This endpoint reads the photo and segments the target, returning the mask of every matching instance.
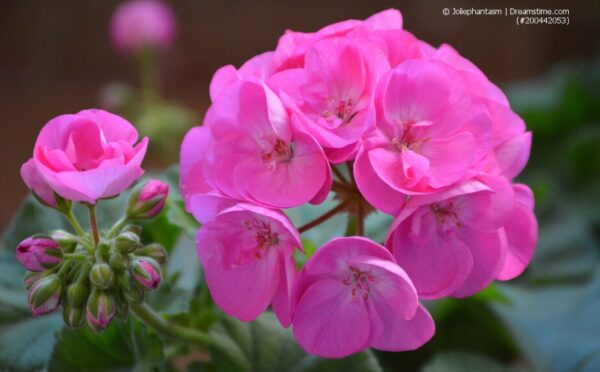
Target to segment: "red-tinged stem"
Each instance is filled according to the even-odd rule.
[[[332,217],[336,215],[345,209],[349,202],[346,201],[340,204],[331,210],[312,221],[302,226],[297,230],[302,233],[314,227],[319,225]]]
[[[90,223],[93,235],[94,244],[97,248],[99,241],[99,235],[96,217],[95,209],[95,205],[88,205],[89,216],[90,218]]]
[[[357,235],[362,236],[364,236],[364,221],[365,217],[364,212],[364,205],[362,201],[359,201],[357,211]]]
[[[348,186],[351,186],[351,184],[336,166],[332,166],[331,168],[334,174],[337,178],[339,182]]]

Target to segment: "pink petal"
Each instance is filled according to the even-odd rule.
[[[218,69],[213,76],[209,86],[210,97],[212,101],[215,101],[220,94],[230,85],[241,78],[234,66],[230,65],[226,65]]]
[[[437,188],[447,186],[461,179],[472,164],[474,159],[475,143],[473,136],[467,132],[462,132],[450,137],[441,139],[433,139],[424,143],[420,149],[420,154],[427,158],[430,163],[430,186]]]
[[[400,153],[382,148],[375,148],[368,152],[369,159],[376,174],[388,185],[392,188],[398,191],[412,194],[414,190],[419,190],[424,183],[429,172],[430,163],[428,159],[408,149],[403,149]]]
[[[337,279],[322,279],[311,285],[303,294],[295,309],[293,317],[293,329],[294,335],[300,345],[309,353],[328,358],[337,358],[349,355],[368,347],[371,328],[369,322],[369,314],[364,302],[353,300],[347,288]]]
[[[280,265],[281,270],[280,277],[280,281],[276,292],[273,298],[272,303],[273,312],[274,312],[282,326],[286,328],[291,325],[292,317],[292,310],[291,299],[294,282],[298,274],[295,262],[291,255],[284,259],[282,255],[282,262]]]
[[[530,153],[532,136],[531,132],[525,132],[506,141],[496,147],[495,152],[496,159],[500,168],[501,173],[507,178],[511,179],[517,176],[523,169],[527,163]]]
[[[431,316],[423,306],[419,305],[415,316],[409,320],[406,320],[396,316],[392,308],[380,303],[377,307],[373,307],[371,312],[372,322],[377,322],[381,331],[371,340],[371,346],[377,349],[387,351],[403,351],[414,350],[420,347],[431,339],[435,332],[435,325]]]

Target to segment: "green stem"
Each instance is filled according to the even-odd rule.
[[[364,236],[364,218],[365,220],[364,205],[362,201],[362,200],[358,202],[357,211],[357,235],[360,236]]]
[[[62,256],[64,259],[79,260],[84,260],[90,257],[86,254],[72,253],[67,253]]]
[[[86,237],[85,236],[85,233],[81,225],[74,214],[72,209],[68,209],[68,210],[63,212],[63,213],[75,231],[77,235],[78,235],[82,238]]]
[[[347,200],[329,211],[312,221],[302,226],[298,230],[300,234],[314,227],[319,225],[344,210],[349,203]]]
[[[146,304],[142,303],[143,304],[130,304],[130,308],[132,312],[137,318],[156,331],[166,336],[177,339],[197,344],[203,346],[208,346],[211,342],[210,336],[203,332],[175,324],[164,319]]]
[[[124,226],[129,220],[126,216],[123,216],[116,222],[110,230],[107,237],[110,239],[114,237]]]
[[[90,220],[90,225],[92,230],[93,236],[94,245],[97,247],[99,242],[99,235],[96,217],[95,206],[96,205],[88,205],[89,216]]]

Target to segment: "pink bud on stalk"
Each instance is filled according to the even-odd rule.
[[[135,281],[145,287],[149,289],[155,289],[159,286],[161,279],[161,272],[159,264],[151,258],[147,257],[138,257],[133,261],[132,266],[132,275]]]
[[[147,219],[155,217],[164,207],[169,191],[169,185],[159,180],[153,179],[142,185],[142,187],[136,190],[131,194],[127,212],[129,217],[133,219]]]
[[[86,315],[87,322],[91,329],[95,331],[102,331],[109,325],[115,315],[115,309],[114,300],[112,296],[106,292],[103,291],[93,290],[87,302]]]
[[[137,53],[146,48],[155,48],[166,49],[172,45],[176,35],[176,21],[175,16],[169,6],[161,1],[155,0],[135,0],[128,1],[118,6],[115,10],[112,17],[110,27],[110,36],[115,47],[122,53]]]
[[[28,301],[32,314],[37,317],[54,311],[58,306],[60,302],[60,294],[62,287],[61,279],[55,273],[39,280],[33,285],[28,294]]]
[[[30,237],[20,242],[16,249],[16,259],[28,270],[37,272],[52,268],[62,261],[62,253],[57,242],[50,238],[46,237]]]

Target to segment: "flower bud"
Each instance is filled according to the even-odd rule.
[[[96,263],[91,269],[89,278],[91,282],[96,288],[104,290],[109,289],[112,285],[114,281],[114,275],[113,271],[110,266],[106,263]]]
[[[147,257],[138,257],[133,260],[131,268],[133,277],[136,282],[149,289],[155,289],[159,286],[161,279],[161,272],[159,264],[151,258]]]
[[[78,241],[77,237],[63,230],[54,230],[50,235],[52,239],[58,243],[62,251],[65,252],[72,253],[75,249],[77,245]]]
[[[85,311],[83,306],[74,306],[68,302],[63,305],[63,318],[64,322],[68,327],[73,328],[77,328],[81,327],[84,323],[85,319]]]
[[[127,319],[129,315],[129,306],[125,297],[122,293],[123,292],[116,292],[114,297],[115,299],[115,316],[119,319],[123,321],[127,320]]]
[[[20,242],[16,249],[16,258],[27,270],[34,271],[42,271],[46,269],[51,269],[61,262],[62,257],[62,253],[57,242],[48,237],[30,237]]]
[[[142,246],[140,242],[139,236],[131,232],[128,231],[120,233],[115,240],[114,247],[120,252],[124,254],[131,253]]]
[[[129,302],[134,303],[139,303],[143,302],[144,298],[144,291],[139,285],[135,284],[130,286],[128,287],[130,288],[122,290],[125,297]]]
[[[62,285],[60,278],[56,274],[52,274],[37,281],[30,289],[28,295],[28,303],[33,315],[37,317],[54,311],[58,306],[60,302],[60,296]]]
[[[88,300],[86,308],[86,315],[87,323],[92,330],[96,332],[104,330],[111,322],[115,314],[115,308],[114,299],[112,295],[105,291],[93,290]]]
[[[165,248],[161,245],[157,243],[152,243],[139,250],[138,253],[139,255],[149,257],[153,259],[161,265],[165,263],[167,257],[167,253]]]
[[[155,217],[164,207],[169,191],[169,185],[159,180],[154,179],[147,182],[132,192],[128,203],[127,214],[131,219],[149,219]]]
[[[129,260],[127,256],[118,252],[114,251],[110,253],[109,262],[110,267],[114,269],[115,270],[126,270],[129,264]]]
[[[43,273],[41,272],[37,272],[27,271],[24,276],[23,281],[24,284],[26,289],[30,289],[31,287],[36,282],[42,277]]]
[[[129,224],[122,229],[122,232],[130,232],[138,236],[140,236],[142,232],[142,227],[138,225],[133,224]]]
[[[74,306],[78,307],[85,304],[89,294],[90,290],[88,286],[83,281],[79,281],[70,285],[67,290],[67,297],[68,303]]]

